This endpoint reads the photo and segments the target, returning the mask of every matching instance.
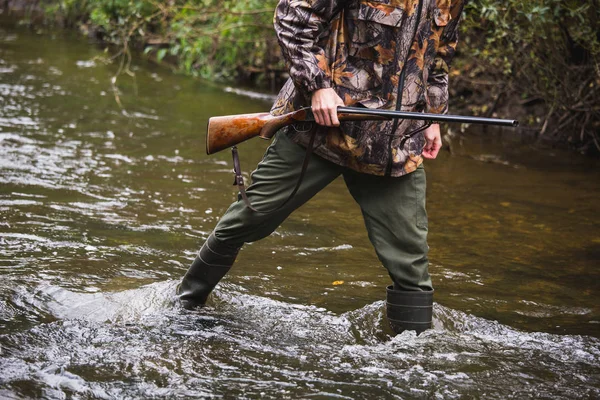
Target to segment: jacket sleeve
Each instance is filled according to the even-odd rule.
[[[342,0],[280,0],[275,11],[274,24],[276,34],[295,86],[306,96],[318,89],[332,87],[331,73],[325,53],[320,43],[325,43],[329,30],[329,21],[340,10]]]
[[[452,0],[450,6],[450,21],[443,27],[434,26],[433,30],[436,41],[436,55],[429,71],[427,86],[427,112],[445,114],[448,110],[448,78],[449,68],[451,61],[454,56],[458,40],[459,23],[464,5],[464,0]]]

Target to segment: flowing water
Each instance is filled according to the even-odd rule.
[[[103,62],[107,55],[81,38],[3,27],[0,31],[0,398],[201,398],[546,398],[600,398],[600,222],[600,163],[574,154],[534,150],[506,132],[485,132],[453,142],[453,151],[427,163],[431,271],[435,285],[434,328],[417,337],[412,331],[393,337],[384,318],[385,287],[389,280],[368,242],[358,208],[339,179],[293,215],[271,237],[245,247],[230,274],[219,285],[206,309],[186,312],[174,300],[174,289],[199,247],[235,196],[228,152],[206,157],[203,144],[208,116],[265,111],[270,102],[199,80],[179,76],[139,60],[134,62],[135,77],[121,75],[117,81],[119,106],[110,82],[118,64]],[[260,158],[267,144],[257,139],[239,146],[247,173]]]

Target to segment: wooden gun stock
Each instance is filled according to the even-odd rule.
[[[305,108],[297,111],[279,116],[274,116],[268,113],[241,114],[237,115],[213,117],[209,118],[206,141],[206,150],[209,155],[220,151],[238,144],[253,137],[259,136],[264,139],[271,139],[278,130],[293,123],[304,121],[308,118],[308,114]]]

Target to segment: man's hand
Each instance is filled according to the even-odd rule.
[[[424,131],[424,136],[426,140],[426,143],[423,149],[422,156],[428,159],[434,159],[437,157],[438,153],[442,146],[441,135],[440,131],[439,124],[433,124]]]
[[[325,126],[339,126],[339,121],[337,115],[337,107],[345,105],[343,101],[332,88],[327,88],[323,89],[319,89],[313,92],[311,100],[312,111],[317,124]]]

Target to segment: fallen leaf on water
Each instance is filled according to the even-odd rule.
[[[339,281],[334,281],[332,284],[335,286],[343,284],[345,282],[342,280],[337,280]]]

